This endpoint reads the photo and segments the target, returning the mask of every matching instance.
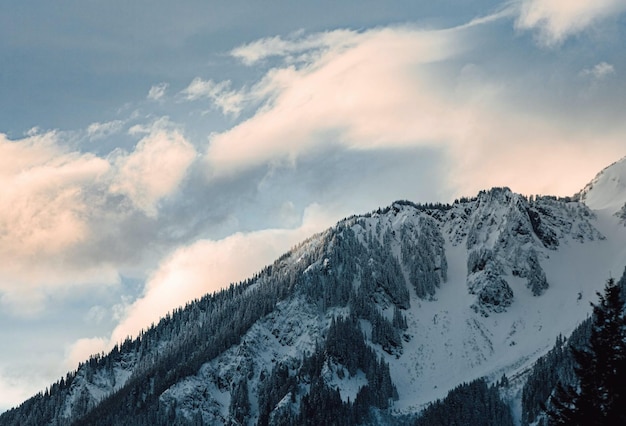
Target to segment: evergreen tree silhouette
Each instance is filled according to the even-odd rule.
[[[572,348],[572,354],[577,365],[575,371],[579,381],[577,386],[565,386],[559,383],[554,395],[551,399],[548,413],[549,425],[626,425],[626,385],[626,317],[624,311],[624,300],[621,294],[621,287],[610,278],[605,286],[603,294],[598,293],[599,303],[593,306],[593,326],[588,346],[578,349]]]

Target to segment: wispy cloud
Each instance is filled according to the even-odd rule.
[[[279,37],[279,36],[264,38],[238,47],[230,51],[232,56],[239,59],[246,65],[253,65],[262,60],[273,57],[287,57],[289,62],[312,59],[306,54],[314,52],[320,53],[330,49],[335,51],[340,47],[348,47],[354,44],[359,38],[359,34],[351,30],[337,30],[327,32],[304,36],[302,31],[293,34],[288,38]]]
[[[614,66],[605,62],[601,62],[590,68],[583,69],[580,73],[580,76],[591,77],[597,80],[600,80],[609,76],[610,75],[615,74],[615,70]]]
[[[415,143],[427,143],[447,137],[455,128],[447,124],[453,113],[433,95],[426,78],[419,70],[420,65],[435,63],[448,57],[459,48],[451,43],[452,34],[447,32],[423,32],[406,28],[376,30],[353,35],[350,49],[344,46],[344,31],[336,39],[341,40],[338,49],[327,48],[324,54],[299,67],[288,65],[270,70],[249,94],[260,99],[265,98],[266,102],[252,118],[211,139],[207,159],[213,173],[232,173],[242,167],[273,161],[290,161],[318,146],[329,143],[354,148],[367,148],[399,146]],[[305,45],[328,45],[329,33],[322,33],[323,42],[315,43],[312,36],[302,40]],[[298,46],[292,46],[290,50],[298,50]]]
[[[626,0],[598,0],[594,1],[580,0],[522,0],[519,15],[516,23],[519,29],[536,29],[539,33],[539,39],[542,44],[549,47],[561,44],[564,40],[573,35],[582,32],[608,18],[619,14],[626,10]]]
[[[169,87],[169,83],[162,82],[151,87],[148,92],[147,99],[155,101],[157,101],[161,99],[165,96],[166,92]]]
[[[470,65],[454,71],[454,63],[463,53],[475,48],[473,30],[511,14],[510,8],[501,12],[449,30],[422,30],[412,27],[391,27],[355,33],[342,32],[334,38],[328,33],[305,36],[284,42],[279,38],[266,39],[246,45],[241,56],[250,64],[273,55],[286,58],[281,64],[271,69],[246,94],[261,105],[251,117],[226,131],[212,136],[205,156],[210,176],[234,175],[243,170],[264,165],[295,165],[300,157],[334,147],[363,150],[420,147],[437,149],[447,153],[450,173],[446,180],[455,193],[471,193],[485,187],[506,184],[521,192],[545,190],[560,193],[577,190],[590,176],[583,171],[600,167],[619,151],[619,132],[598,134],[583,121],[577,124],[578,131],[573,130],[571,121],[548,116],[536,108],[528,109],[523,87],[508,87],[481,74],[479,66]],[[510,162],[512,151],[520,158],[541,158],[547,161],[539,176],[532,162]],[[287,59],[289,52],[299,52],[319,48],[319,52],[296,64]],[[576,173],[571,158],[580,159],[578,179],[562,180],[563,173]],[[586,148],[591,140],[601,140],[606,149],[594,151],[590,156]],[[610,66],[600,64],[591,71],[597,78],[611,73]],[[448,78],[441,78],[440,70],[446,70]],[[328,40],[336,40],[336,47]]]
[[[193,80],[181,93],[187,100],[192,101],[200,99],[209,99],[225,114],[229,114],[236,115],[240,113],[242,109],[244,100],[244,96],[243,92],[229,90],[231,82],[227,80],[217,83],[212,80],[204,80],[198,77]]]
[[[88,137],[92,140],[100,139],[111,135],[119,132],[123,129],[124,121],[120,120],[112,120],[114,121],[102,122],[95,122],[91,124],[87,127],[87,133]]]

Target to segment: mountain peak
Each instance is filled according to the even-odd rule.
[[[523,391],[530,370],[551,347],[557,336],[567,335],[589,315],[589,302],[601,284],[605,272],[622,266],[626,237],[626,228],[619,226],[606,238],[601,232],[607,215],[597,215],[580,202],[548,196],[527,197],[498,186],[452,204],[419,204],[401,200],[370,213],[352,216],[302,242],[254,277],[219,292],[207,295],[176,310],[134,339],[129,338],[106,355],[93,357],[46,390],[0,417],[0,425],[110,424],[302,424],[327,424],[329,418],[347,419],[344,424],[364,424],[370,415],[373,424],[388,424],[417,418],[425,406],[444,397],[448,391],[481,377],[484,384],[509,377],[514,384],[501,394],[508,404],[522,407]],[[620,196],[616,191],[626,183],[626,158],[603,171],[578,197],[598,203]],[[623,206],[625,194],[616,203]]]
[[[597,174],[592,181],[588,183],[578,195],[580,199],[589,207],[594,210],[609,210],[613,213],[618,211],[623,208],[626,203],[626,157],[625,157],[607,167]]]

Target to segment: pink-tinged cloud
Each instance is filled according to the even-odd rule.
[[[335,48],[329,47],[307,64],[273,69],[251,90],[250,95],[267,101],[253,117],[225,132],[212,136],[206,155],[212,175],[229,174],[250,166],[271,162],[292,161],[300,155],[330,144],[359,149],[398,147],[417,144],[429,144],[452,137],[457,130],[448,123],[459,119],[453,109],[430,89],[429,75],[423,70],[427,65],[443,60],[453,54],[462,42],[454,39],[451,32],[425,32],[404,28],[374,30],[352,35],[349,45],[343,43],[345,36],[337,38],[342,42]],[[307,46],[313,43],[309,37],[302,42]],[[320,37],[329,38],[328,32]]]
[[[71,249],[88,241],[92,232],[89,222],[90,208],[85,193],[109,171],[110,163],[93,155],[74,152],[60,146],[56,133],[49,133],[42,135],[34,135],[21,140],[13,141],[0,134],[0,240],[0,303],[26,315],[40,307],[45,287],[55,288],[70,282],[92,282],[96,279],[110,281],[116,279],[111,270],[94,267],[76,268],[67,256]]]
[[[66,351],[65,366],[68,370],[73,370],[77,368],[80,363],[85,361],[92,355],[98,354],[109,351],[108,343],[106,339],[99,337],[93,337],[91,338],[83,338],[78,340],[69,346]]]
[[[563,116],[551,116],[525,102],[523,90],[491,79],[478,65],[468,64],[457,70],[449,64],[463,51],[473,48],[473,32],[477,27],[507,16],[511,12],[507,11],[473,21],[469,24],[443,31],[421,31],[407,27],[379,29],[337,37],[335,47],[329,41],[328,32],[318,36],[322,39],[315,44],[313,36],[304,37],[300,49],[294,39],[283,45],[276,39],[266,39],[245,46],[247,54],[239,53],[251,63],[272,55],[283,56],[323,46],[295,65],[288,60],[282,67],[272,68],[249,92],[247,96],[265,101],[250,118],[227,131],[212,136],[205,157],[210,176],[227,176],[248,168],[266,164],[295,164],[299,157],[331,147],[364,150],[396,149],[406,147],[425,147],[443,150],[448,159],[446,186],[457,195],[470,195],[486,187],[508,185],[521,192],[567,195],[577,192],[601,167],[624,154],[622,144],[626,130],[623,125],[596,128],[593,119],[572,120]]]
[[[626,0],[597,0],[593,1],[583,0],[523,0],[516,24],[520,29],[536,29],[539,33],[539,40],[548,47],[558,45],[571,36],[587,29],[610,17],[615,17],[626,10]]]
[[[65,151],[57,145],[54,134],[39,136],[33,136],[18,142],[7,140],[5,136],[0,135],[0,184],[2,188],[0,195],[0,258],[17,256],[34,260],[43,255],[52,254],[85,239],[89,233],[84,218],[86,207],[82,198],[82,187],[97,179],[109,170],[109,162],[90,154],[81,154]]]
[[[257,231],[249,233],[237,233],[220,240],[202,240],[177,250],[163,262],[146,283],[143,296],[126,308],[125,315],[113,332],[110,341],[110,346],[123,340],[128,336],[134,336],[173,309],[184,305],[191,300],[227,287],[231,283],[235,283],[248,278],[287,251],[294,245],[329,226],[342,216],[330,214],[314,204],[306,210],[302,225],[295,229],[273,229]]]
[[[158,202],[176,190],[186,174],[188,168],[196,157],[196,152],[192,145],[177,131],[156,130],[139,141],[134,151],[129,154],[118,152],[114,155],[115,172],[110,188],[110,192],[123,194],[129,197],[137,208],[143,211],[150,216],[156,216],[158,212]]]
[[[35,134],[20,140],[10,140],[0,133],[0,307],[21,316],[35,314],[45,305],[47,295],[63,289],[86,285],[118,284],[120,265],[110,260],[101,260],[99,254],[107,247],[96,247],[110,229],[115,229],[129,213],[139,210],[151,216],[157,215],[159,202],[177,189],[196,156],[195,150],[177,131],[155,130],[140,140],[135,150],[129,154],[119,152],[107,159],[70,150],[62,144],[62,135],[57,133]],[[111,207],[107,200],[117,194],[123,194],[129,202]]]
[[[599,132],[591,127],[580,126],[574,127],[554,125],[549,118],[508,114],[505,108],[500,114],[493,111],[478,111],[465,129],[465,140],[457,144],[449,151],[450,167],[447,183],[456,195],[474,195],[481,189],[506,185],[516,192],[527,194],[560,195],[565,196],[572,195],[582,189],[594,176],[597,172],[626,153],[623,142],[626,132],[626,128],[609,129]]]

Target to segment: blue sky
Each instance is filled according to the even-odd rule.
[[[462,1],[348,1],[296,2],[138,1],[95,1],[3,2],[0,7],[0,342],[0,410],[13,406],[55,380],[91,353],[104,351],[186,301],[253,274],[297,242],[351,214],[369,211],[398,199],[447,202],[492,186],[506,186],[526,194],[571,195],[583,187],[600,169],[626,155],[624,108],[626,56],[625,0],[582,1],[578,0]]]

